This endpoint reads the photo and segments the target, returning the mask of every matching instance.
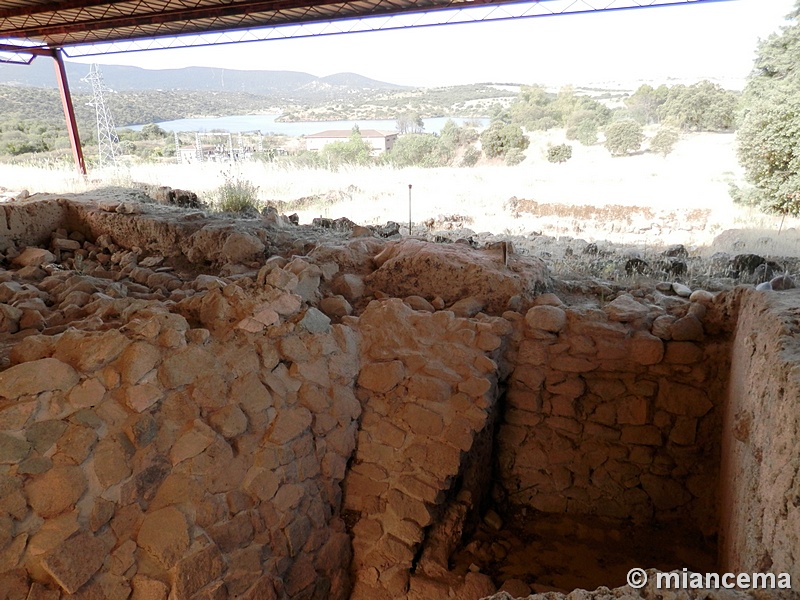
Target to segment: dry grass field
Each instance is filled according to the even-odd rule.
[[[563,131],[533,132],[524,163],[514,167],[484,162],[473,168],[401,169],[382,167],[342,169],[337,172],[287,169],[275,164],[249,163],[233,167],[212,163],[197,165],[137,164],[111,171],[93,171],[88,182],[68,171],[0,165],[0,186],[11,191],[68,193],[141,182],[191,190],[209,200],[226,175],[249,180],[259,187],[259,200],[288,202],[287,208],[298,213],[302,223],[317,217],[347,217],[361,224],[377,224],[392,220],[404,224],[409,220],[409,187],[411,183],[411,218],[416,225],[433,219],[438,227],[467,227],[475,232],[491,232],[498,235],[570,237],[599,242],[605,240],[643,251],[677,243],[685,244],[693,253],[705,255],[721,250],[732,253],[750,252],[778,256],[800,256],[800,220],[786,219],[779,235],[780,219],[733,203],[728,194],[729,182],[741,182],[742,173],[736,159],[734,134],[686,134],[667,157],[644,151],[636,155],[614,158],[600,145],[586,147],[573,142],[573,157],[564,164],[550,164],[545,158],[547,145],[565,142]]]

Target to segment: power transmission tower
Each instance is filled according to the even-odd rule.
[[[91,84],[93,93],[93,100],[87,105],[95,107],[97,126],[98,153],[99,167],[110,166],[117,166],[116,150],[119,141],[111,114],[105,102],[105,92],[110,91],[105,85],[97,64],[92,64],[88,75],[81,80]]]

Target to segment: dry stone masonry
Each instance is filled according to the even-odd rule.
[[[384,239],[365,228],[316,230],[293,226],[276,214],[242,223],[160,205],[36,198],[0,206],[0,584],[2,599],[209,600],[451,598],[474,600],[493,595],[503,583],[479,568],[457,569],[452,558],[482,519],[501,527],[501,514],[589,515],[651,526],[696,531],[699,539],[719,542],[720,569],[786,571],[800,584],[800,443],[798,294],[741,288],[713,295],[676,284],[580,296],[560,292],[541,261],[499,249],[474,250],[465,244],[437,245],[413,239]],[[657,597],[623,588],[585,598]],[[504,585],[525,597],[533,590],[526,582]]]
[[[525,315],[507,314],[515,325],[516,349],[506,397],[504,421],[498,433],[500,480],[511,504],[530,506],[542,512],[588,514],[631,519],[641,523],[679,520],[709,535],[716,533],[716,509],[718,480],[720,412],[726,394],[727,360],[730,332],[714,327],[720,307],[706,294],[697,294],[693,301],[675,296],[648,297],[642,302],[625,293],[600,308],[565,307],[553,294],[545,294]]]

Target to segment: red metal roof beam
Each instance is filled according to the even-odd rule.
[[[164,24],[176,22],[257,14],[266,15],[272,13],[270,17],[259,20],[259,26],[267,26],[274,23],[297,23],[305,20],[296,18],[280,19],[280,11],[287,10],[326,7],[345,12],[349,9],[355,14],[366,16],[388,15],[407,12],[412,8],[419,10],[429,10],[449,8],[462,3],[449,0],[438,0],[423,2],[413,0],[407,4],[401,3],[397,4],[375,0],[368,2],[329,2],[322,0],[252,0],[220,6],[201,6],[196,8],[165,11],[160,13],[136,14],[130,16],[88,20],[47,26],[7,29],[0,28],[0,35],[11,37],[36,38],[139,26]],[[474,0],[470,5],[497,4],[489,0]],[[324,20],[324,16],[313,20]]]
[[[0,9],[0,19],[12,18],[31,15],[51,13],[84,8],[89,8],[130,2],[130,0],[66,0],[62,2],[56,2]]]

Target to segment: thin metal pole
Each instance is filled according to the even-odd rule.
[[[411,206],[411,196],[412,184],[408,184],[409,196],[409,237],[411,236],[412,232],[412,227]]]
[[[80,174],[85,176],[87,172],[80,142],[79,134],[69,87],[65,68],[62,57],[62,50],[55,47],[52,51],[52,56],[55,61],[55,67],[66,123],[74,160],[76,167]]]

